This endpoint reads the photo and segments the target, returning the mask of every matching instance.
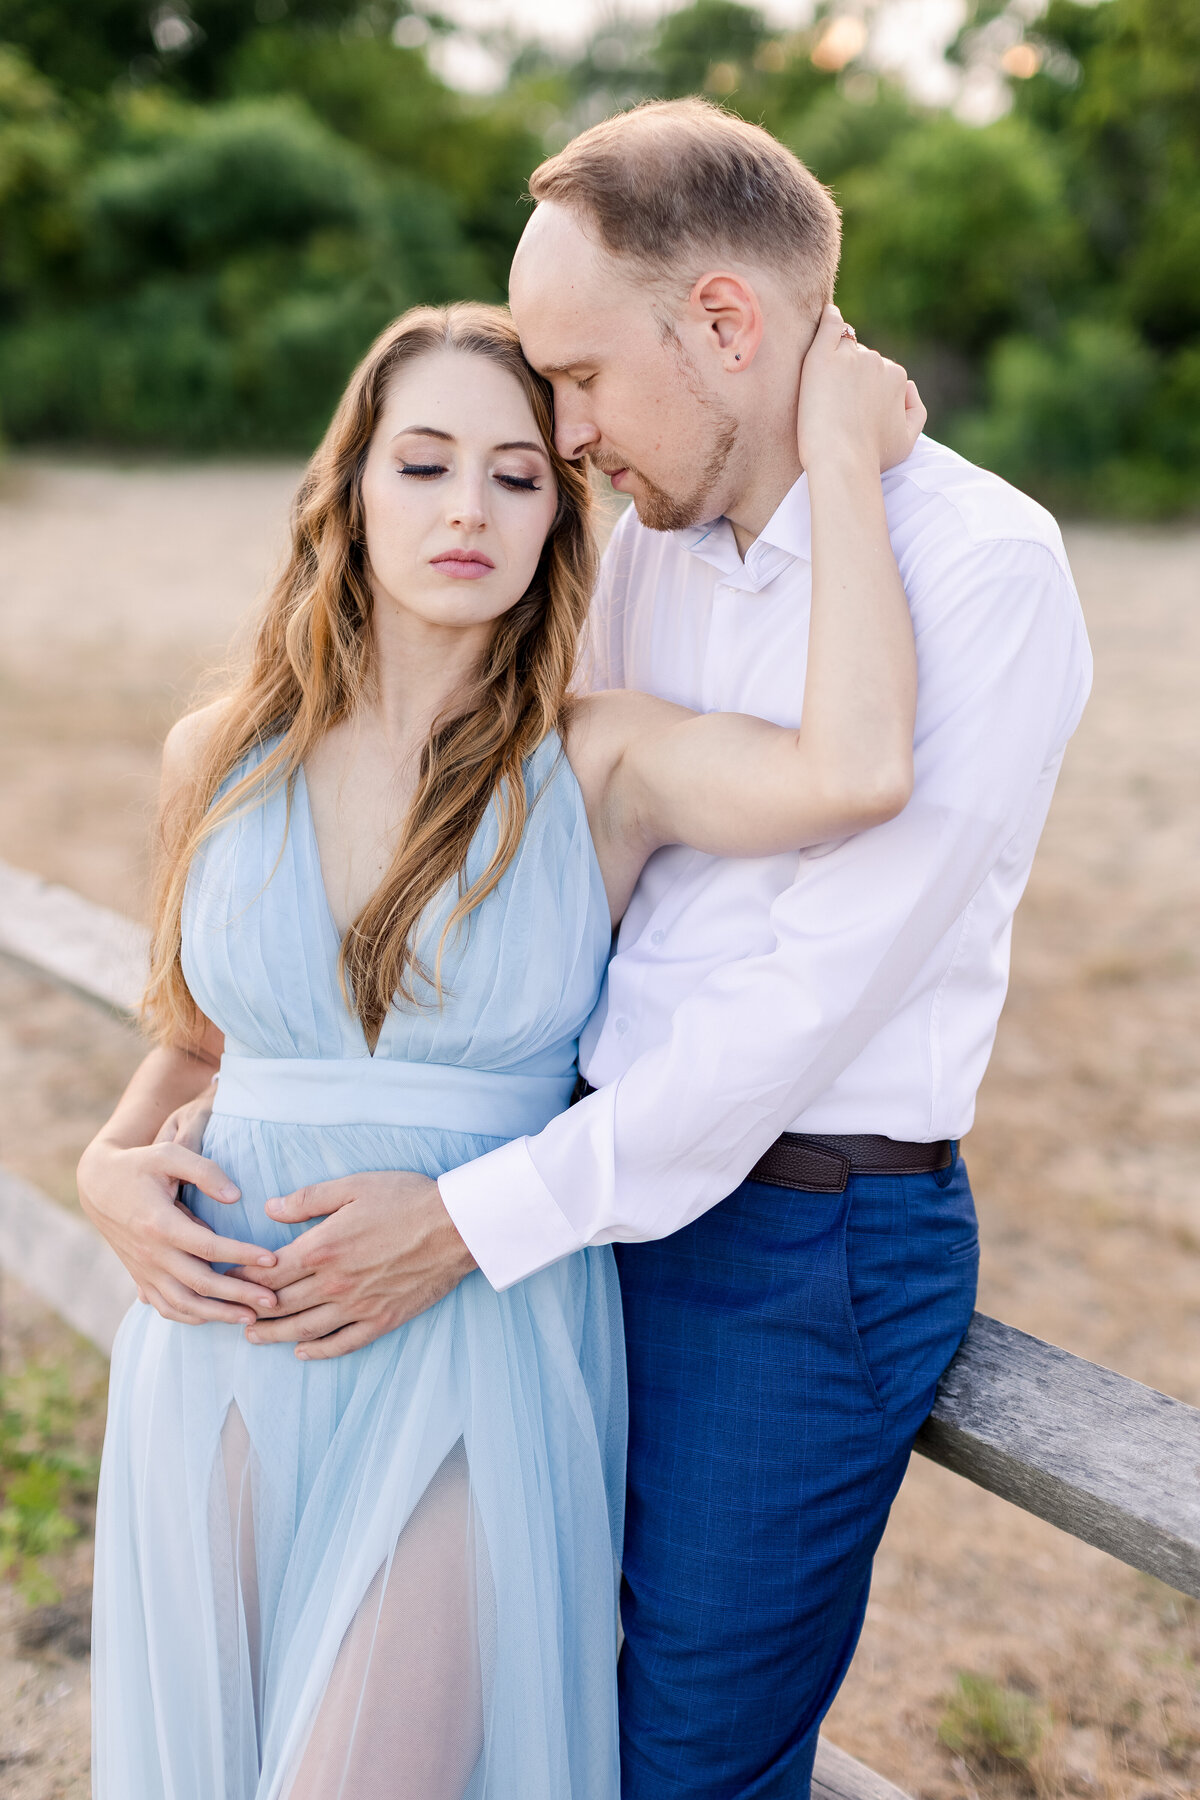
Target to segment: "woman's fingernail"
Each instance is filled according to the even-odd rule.
[[[284,1204],[283,1199],[273,1198],[266,1201],[266,1212],[277,1215],[284,1211]]]
[[[259,1256],[257,1260],[257,1266],[268,1267],[274,1267],[277,1259],[274,1255],[267,1253]]]
[[[227,1201],[234,1201],[240,1198],[240,1190],[232,1184],[226,1183],[220,1190],[220,1198]]]
[[[302,1360],[308,1360],[310,1357],[310,1353],[307,1349],[299,1348],[296,1352],[297,1359]]]
[[[256,1343],[260,1341],[258,1333],[252,1329],[248,1329],[246,1334],[247,1340]]]

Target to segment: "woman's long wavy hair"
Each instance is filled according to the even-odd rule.
[[[401,837],[382,883],[344,934],[339,958],[339,978],[372,1043],[395,1000],[418,1005],[422,986],[436,985],[446,937],[496,888],[516,853],[528,815],[523,762],[549,732],[560,728],[596,570],[589,481],[583,466],[563,461],[553,446],[551,389],[525,362],[512,321],[502,308],[467,303],[411,310],[383,331],[353,375],[322,442],[311,460],[293,506],[290,555],[260,617],[248,671],[228,691],[191,777],[164,812],[155,895],[152,964],[143,1012],[161,1041],[194,1040],[198,1015],[181,967],[181,913],[187,873],[201,844],[234,815],[293,782],[305,758],[326,731],[355,712],[374,690],[373,581],[366,553],[361,474],[390,382],[418,357],[446,349],[487,358],[513,375],[526,395],[552,462],[559,495],[557,512],[529,589],[498,620],[469,692],[435,723],[421,756],[418,781]],[[446,884],[457,881],[458,893],[432,973],[417,958],[417,928],[425,910]],[[493,799],[499,819],[498,845],[485,870],[468,885],[465,866],[472,839]],[[231,773],[251,751],[265,752],[256,766],[216,798]]]

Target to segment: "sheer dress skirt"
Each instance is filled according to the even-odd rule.
[[[94,1639],[94,1800],[617,1800],[616,1583],[621,1530],[625,1420],[620,1304],[611,1252],[586,1250],[499,1294],[476,1272],[432,1309],[364,1349],[330,1361],[299,1362],[290,1346],[249,1346],[239,1326],[176,1324],[135,1303],[114,1346],[98,1523]],[[243,1188],[237,1207],[221,1207],[190,1189],[187,1202],[218,1231],[277,1247],[295,1233],[266,1218],[264,1199],[311,1181],[371,1168],[422,1168],[432,1174],[493,1147],[494,1140],[370,1127],[285,1127],[214,1115],[204,1147]]]

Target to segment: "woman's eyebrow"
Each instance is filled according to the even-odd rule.
[[[400,428],[394,436],[418,435],[449,443],[455,442],[453,435],[440,429],[419,425]],[[548,458],[548,454],[544,445],[535,441],[515,440],[494,446],[494,451],[501,452],[521,450],[533,452]]]

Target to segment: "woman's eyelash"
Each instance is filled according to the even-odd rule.
[[[437,477],[446,473],[446,465],[402,463],[399,470],[403,475],[426,479]],[[540,491],[540,485],[535,479],[500,473],[496,478],[507,487],[524,491]]]

